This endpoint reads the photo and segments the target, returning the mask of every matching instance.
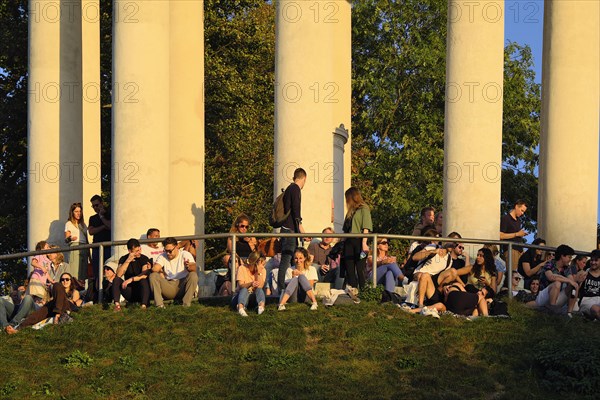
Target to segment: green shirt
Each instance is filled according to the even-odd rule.
[[[373,228],[370,210],[368,206],[364,205],[356,210],[352,218],[352,227],[350,233],[363,233],[363,230],[366,229],[370,232],[372,232]]]

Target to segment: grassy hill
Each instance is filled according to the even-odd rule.
[[[126,308],[118,314],[95,305],[76,314],[74,322],[37,331],[27,329],[14,336],[2,335],[0,350],[3,363],[0,373],[0,398],[111,399],[251,399],[468,399],[595,398],[600,389],[600,324],[546,315],[528,310],[517,304],[510,304],[512,319],[481,318],[473,321],[443,315],[441,320],[405,313],[393,306],[364,302],[359,305],[340,306],[311,312],[303,305],[291,305],[286,312],[277,312],[273,305],[260,317],[253,313],[244,319],[223,305],[168,306],[165,310]]]

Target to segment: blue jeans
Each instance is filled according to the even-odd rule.
[[[281,239],[281,245],[282,251],[281,260],[279,266],[278,277],[277,281],[279,292],[282,293],[285,287],[285,277],[287,270],[291,265],[291,261],[298,244],[297,242],[297,238],[286,237]],[[285,228],[281,228],[281,233],[293,233],[292,231]]]
[[[29,295],[25,295],[17,309],[12,302],[10,302],[4,299],[0,299],[0,323],[4,329],[8,325],[16,326],[24,319],[33,311],[35,310],[33,297]]]
[[[254,295],[256,300],[257,304],[265,303],[265,294],[263,288],[256,288],[252,294],[249,293],[248,288],[242,288],[233,296],[231,306],[237,309],[239,304],[243,304],[244,308],[248,308],[247,307],[250,297]]]
[[[391,263],[389,264],[384,264],[377,267],[377,284],[384,284],[385,291],[394,292],[396,285],[398,276],[401,274],[401,270],[396,263]],[[372,278],[372,272],[370,278]]]

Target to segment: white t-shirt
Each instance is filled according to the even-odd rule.
[[[161,243],[157,243],[158,247],[156,248],[152,247],[147,244],[142,244],[141,247],[142,254],[149,258],[153,260],[157,260],[158,256],[162,254],[164,251],[163,246]]]
[[[447,267],[452,265],[451,259],[449,264],[447,259],[452,256],[448,252],[445,256],[441,256],[437,254],[432,258],[426,262],[421,266],[415,270],[415,273],[419,272],[426,273],[431,275],[435,275],[445,270]]]
[[[318,277],[316,268],[315,267],[311,265],[308,270],[304,272],[304,274],[309,281],[318,281]],[[292,280],[293,276],[292,275],[292,270],[295,270],[296,268],[295,266],[291,266],[293,267],[287,269],[285,279],[286,283]]]
[[[65,232],[70,231],[72,236],[78,238],[76,240],[72,240],[71,243],[84,244],[88,244],[87,233],[87,227],[84,223],[80,223],[78,228],[71,221],[67,221],[65,225]]]
[[[173,259],[169,260],[166,253],[159,255],[155,262],[163,267],[167,280],[178,280],[186,278],[189,273],[185,267],[184,261],[188,261],[193,264],[195,261],[192,255],[188,252],[184,250],[179,249],[178,255]]]

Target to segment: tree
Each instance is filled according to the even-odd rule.
[[[242,212],[250,215],[255,231],[269,231],[268,216],[272,199],[274,154],[274,63],[275,43],[274,22],[275,14],[273,5],[261,0],[230,1],[226,0],[210,0],[205,2],[205,129],[206,151],[205,157],[206,195],[206,224],[205,229],[206,233],[227,232],[234,218]],[[209,243],[207,259],[216,258],[225,248],[224,241]]]
[[[27,165],[27,56],[27,1],[17,0],[11,2],[1,2],[0,7],[0,138],[0,240],[3,254],[7,254],[26,251],[27,201],[27,183],[26,179]],[[25,277],[25,270],[23,260],[12,260],[0,263],[0,292],[4,291],[10,283],[22,281]]]
[[[376,232],[410,233],[421,208],[428,205],[440,209],[443,201],[444,95],[445,86],[447,2],[443,0],[409,0],[398,2],[383,0],[363,0],[354,2],[352,19],[353,118],[352,122],[353,184],[361,189],[372,206]],[[534,81],[533,63],[529,47],[510,42],[505,49],[504,75],[503,174],[501,202],[506,205],[521,197],[526,198],[531,205],[537,202],[537,178],[535,174],[539,137],[540,87]],[[533,205],[526,227],[531,230],[534,226],[536,209]]]

